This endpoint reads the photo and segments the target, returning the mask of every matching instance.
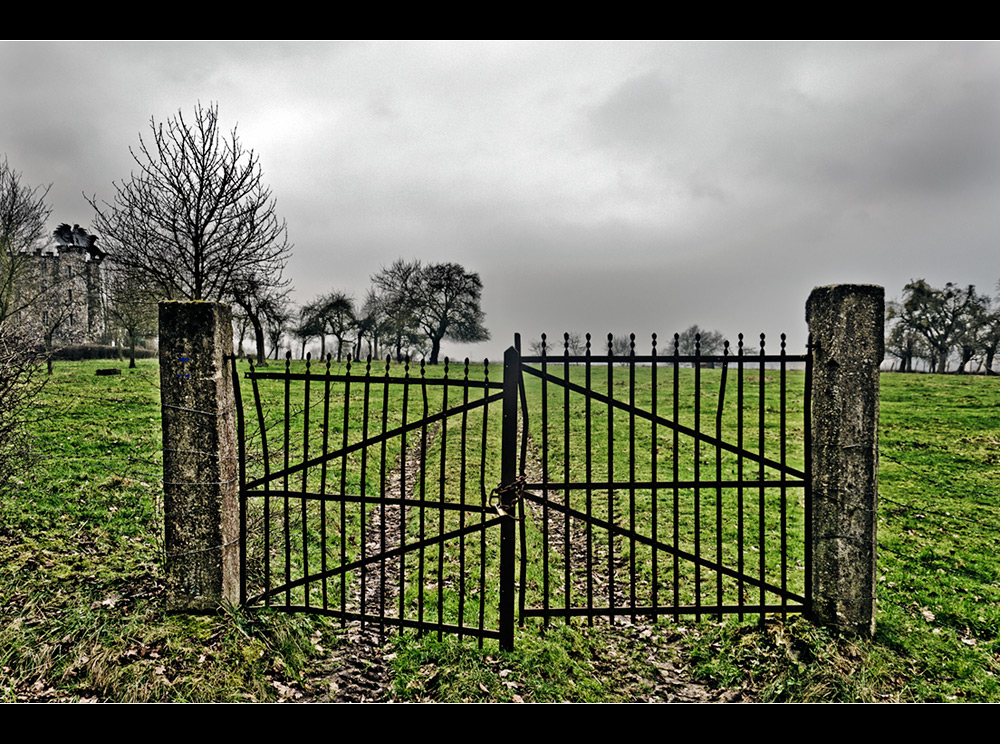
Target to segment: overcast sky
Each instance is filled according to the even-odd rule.
[[[844,282],[883,284],[891,300],[910,279],[971,284],[995,294],[1000,266],[1000,44],[993,42],[156,42],[59,42],[0,42],[0,152],[29,184],[51,184],[52,227],[61,222],[90,226],[93,214],[82,194],[109,200],[134,166],[129,152],[150,125],[201,104],[218,104],[221,122],[257,153],[295,248],[287,269],[297,304],[337,288],[362,299],[372,273],[397,258],[458,262],[481,275],[489,343],[445,346],[452,355],[499,358],[517,330],[527,338],[566,330],[667,335],[696,323],[731,335],[786,332],[796,353],[805,342],[804,303],[812,286]]]

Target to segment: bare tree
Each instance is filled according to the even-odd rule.
[[[272,347],[272,356],[276,361],[279,357],[279,347],[283,336],[289,329],[289,325],[292,319],[292,311],[286,296],[273,297],[261,307],[267,329],[267,335]]]
[[[38,292],[24,285],[25,274],[36,243],[43,238],[51,211],[45,202],[50,187],[32,187],[23,182],[20,173],[12,169],[5,156],[0,166],[0,323],[34,303],[38,298]]]
[[[288,292],[287,283],[280,280],[276,282],[269,276],[250,274],[240,279],[234,286],[232,292],[232,300],[242,309],[242,315],[253,329],[256,348],[257,366],[266,365],[265,332],[265,325],[270,326],[276,318],[281,317],[288,302]],[[282,322],[287,322],[287,317]]]
[[[301,359],[305,358],[307,344],[311,339],[319,337],[321,341],[321,358],[325,358],[325,329],[316,312],[315,303],[310,303],[300,309],[298,315],[298,322],[292,330],[292,335],[301,341]]]
[[[694,356],[697,348],[702,355],[710,355],[721,354],[724,346],[724,338],[721,332],[701,329],[698,325],[693,325],[679,334],[679,351],[681,355]]]
[[[217,106],[198,105],[191,120],[180,113],[161,124],[151,119],[152,136],[148,141],[140,137],[138,149],[129,149],[139,169],[126,181],[114,183],[116,193],[112,203],[87,199],[96,212],[95,229],[103,238],[110,256],[120,264],[136,270],[161,298],[200,300],[230,300],[250,294],[247,284],[254,282],[272,287],[285,287],[281,278],[290,250],[285,222],[277,218],[275,199],[264,184],[258,156],[242,146],[235,128],[227,135],[219,127]]]
[[[367,339],[368,353],[374,358],[379,357],[381,338],[385,330],[386,318],[381,299],[375,289],[370,288],[366,295],[364,303],[355,320],[356,339],[355,350],[355,359],[361,359],[363,342]]]
[[[406,261],[400,257],[388,267],[384,267],[372,277],[378,304],[382,318],[382,335],[394,350],[396,359],[400,360],[420,344],[420,329],[418,323],[417,288],[421,267],[420,261]]]
[[[532,340],[529,344],[529,349],[533,355],[540,356],[544,348],[545,355],[562,355],[567,352],[574,356],[581,356],[586,353],[587,341],[584,335],[577,332],[565,332],[562,336],[550,338],[546,336],[544,347],[541,339]]]

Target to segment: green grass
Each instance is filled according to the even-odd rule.
[[[649,633],[639,627],[531,622],[517,632],[515,652],[501,654],[494,645],[408,633],[393,639],[394,697],[415,700],[605,701],[643,699],[656,680],[656,660],[670,659],[710,686],[739,688],[758,700],[1000,701],[1000,564],[1000,531],[994,519],[1000,498],[1000,382],[995,378],[924,375],[883,375],[879,527],[879,612],[876,636],[871,642],[843,636],[800,620],[674,622],[664,619]],[[337,623],[326,618],[233,610],[208,617],[167,615],[163,609],[162,499],[157,367],[153,361],[119,377],[94,377],[94,369],[108,362],[61,363],[35,409],[40,464],[24,482],[0,497],[0,700],[275,700],[313,664],[319,648],[337,644]],[[570,446],[559,444],[564,424],[558,406],[549,425],[561,434],[546,457],[550,478],[560,478],[567,451],[572,475],[579,472],[582,417],[570,415]],[[705,369],[701,414],[715,424],[714,372]],[[702,531],[714,551],[714,496],[707,493]],[[532,562],[528,576],[536,602],[543,571]],[[629,462],[615,455],[614,478],[629,477]],[[425,568],[433,578],[441,552],[428,551]],[[722,419],[727,438],[735,435],[735,409]],[[657,468],[672,468],[669,447],[659,452]],[[444,571],[452,571],[458,546],[445,552]],[[495,447],[489,449],[487,489],[493,481]],[[680,467],[695,468],[695,453],[686,449]],[[537,519],[530,538],[537,547],[544,538]],[[631,425],[615,413],[615,437]],[[773,452],[774,427],[766,429],[765,449]],[[633,549],[627,540],[616,547],[620,558]],[[445,605],[455,606],[454,593],[442,590]],[[697,467],[715,469],[714,453]],[[653,586],[647,571],[639,594]],[[638,427],[637,439],[649,438],[651,431]],[[672,533],[670,521],[660,521],[657,528]],[[640,565],[651,556],[636,548]],[[747,407],[757,411],[752,389]],[[556,558],[549,570],[560,576]]]

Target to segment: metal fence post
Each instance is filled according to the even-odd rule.
[[[240,559],[235,407],[231,374],[232,334],[231,310],[224,304],[204,302],[164,302],[159,305],[160,378],[163,451],[167,610],[187,612],[209,612],[217,610],[223,602],[238,602]]]
[[[500,646],[502,650],[513,651],[515,605],[515,539],[516,491],[511,488],[517,477],[518,440],[517,435],[517,410],[520,370],[520,354],[513,346],[506,350],[504,357],[502,441],[501,464],[501,506],[505,514],[501,526],[500,583],[500,616],[499,620]]]
[[[872,285],[835,285],[813,289],[805,310],[812,341],[813,362],[811,399],[812,403],[811,487],[812,509],[812,617],[819,623],[868,636],[874,634],[876,605],[879,367],[884,351],[884,288]]]

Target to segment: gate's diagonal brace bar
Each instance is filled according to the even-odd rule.
[[[399,556],[421,548],[429,547],[453,539],[482,531],[499,523],[504,517],[494,517],[494,518],[445,533],[420,541],[411,543],[342,565],[330,570],[310,575],[287,583],[250,598],[249,603],[259,602],[269,596],[273,596],[284,593],[288,590],[327,578],[329,578]]]
[[[747,459],[803,479],[807,477],[805,473],[797,469],[736,446],[660,416],[654,416],[649,412],[591,390],[562,378],[522,364],[522,371],[561,386],[568,387],[571,391],[584,395],[625,412],[633,413],[638,417],[692,437],[710,445],[741,456]]]
[[[539,504],[547,503],[549,509],[564,513],[593,525],[607,530],[612,533],[621,535],[679,557],[757,587],[767,590],[794,601],[805,602],[805,598],[797,594],[784,590],[779,586],[770,584],[752,576],[746,575],[717,563],[617,525],[573,509],[569,509],[564,505],[543,498],[525,489],[522,496]]]
[[[427,632],[433,632],[440,631],[461,637],[465,636],[474,638],[493,639],[500,639],[500,634],[497,630],[483,629],[472,626],[464,626],[380,615],[300,605],[273,606],[273,605],[268,608],[273,611],[287,613],[306,612],[343,620],[369,622],[375,624],[404,628],[410,628]]]
[[[328,453],[310,459],[288,468],[276,471],[245,484],[245,489],[252,489],[273,480],[298,473],[307,468],[337,459],[366,447],[375,445],[452,416],[484,406],[501,399],[503,393],[496,393],[466,404],[456,406],[421,419]]]

